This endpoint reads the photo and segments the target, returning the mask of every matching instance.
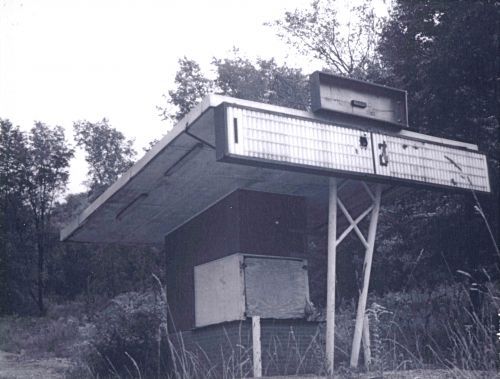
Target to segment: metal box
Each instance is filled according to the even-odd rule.
[[[338,116],[338,121],[345,122],[353,121],[358,122],[368,121],[377,126],[387,126],[400,129],[408,127],[407,106],[407,95],[406,91],[362,81],[356,80],[317,71],[310,75],[312,112],[329,112]]]
[[[309,299],[309,291],[307,269],[307,261],[299,258],[241,254],[235,254],[194,267],[195,297],[195,327],[201,327],[236,320],[242,320],[247,317],[256,316],[279,319],[303,318]]]

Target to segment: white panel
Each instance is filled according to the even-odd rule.
[[[403,179],[414,180],[433,184],[463,188],[489,192],[490,190],[486,159],[484,155],[474,152],[431,143],[411,140],[374,133],[373,138],[375,153],[375,174]],[[385,145],[387,164],[383,166],[381,162],[384,142]]]
[[[194,267],[195,295],[195,323],[196,327],[200,327],[230,321],[244,319],[245,306],[243,276],[240,269],[241,255],[237,254]]]
[[[370,144],[370,134],[363,131],[280,115],[232,107],[227,107],[228,153],[244,156],[330,169],[349,171],[360,173],[373,173],[373,165]],[[360,146],[360,139],[363,135],[367,140],[367,147]]]

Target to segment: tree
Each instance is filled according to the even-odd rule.
[[[214,58],[213,61],[217,74],[214,85],[217,92],[228,96],[305,110],[309,104],[308,82],[306,76],[302,74],[301,70],[278,65],[274,59],[258,59],[254,65],[249,59],[238,56],[238,51],[234,50],[232,58],[218,59]]]
[[[384,26],[378,48],[382,65],[388,73],[385,84],[408,90],[410,127],[421,132],[476,143],[488,156],[493,196],[479,197],[494,228],[498,230],[499,153],[500,149],[499,124],[498,68],[500,61],[498,54],[500,8],[495,1],[463,1],[447,2],[427,0],[419,2],[400,0],[395,5],[390,18]],[[464,196],[447,194],[438,196],[429,192],[421,192],[406,197],[403,201],[388,210],[397,215],[388,221],[392,232],[405,237],[383,245],[387,257],[399,257],[388,252],[403,252],[415,259],[423,247],[426,262],[419,262],[423,269],[420,282],[436,280],[439,265],[447,277],[450,269],[474,270],[483,267],[490,269],[498,262],[482,219],[475,210],[476,202],[471,194]],[[433,266],[433,278],[426,274],[425,267]],[[386,268],[390,265],[386,261],[380,264]],[[404,267],[396,262],[392,262],[395,266]],[[384,268],[384,273],[391,272]]]
[[[29,233],[22,225],[26,225],[26,208],[22,198],[25,191],[25,184],[22,180],[24,164],[27,155],[26,140],[24,133],[20,131],[19,127],[14,127],[9,120],[0,119],[0,240],[0,314],[9,313],[13,308],[15,303],[19,303],[17,288],[19,284],[19,269],[22,265],[20,256],[25,253],[25,248]]]
[[[174,121],[178,121],[194,107],[210,90],[212,82],[203,75],[199,65],[196,61],[184,57],[178,60],[179,68],[176,74],[175,79],[176,89],[168,91],[167,102],[168,106],[164,108],[159,107],[163,119],[169,119]],[[171,111],[172,106],[177,110]]]
[[[50,231],[50,222],[56,199],[64,192],[69,178],[69,164],[74,152],[67,144],[62,127],[58,126],[52,128],[40,122],[36,122],[28,135],[26,160],[21,176],[26,188],[26,200],[32,217],[35,234],[35,247],[37,254],[37,301],[40,314],[44,314],[45,310],[44,301],[44,267],[49,245],[52,241],[49,239]]]
[[[215,80],[207,79],[201,72],[199,65],[194,61],[185,58],[179,61],[179,67],[176,77],[177,88],[168,92],[167,101],[167,106],[163,108],[159,107],[164,115],[168,115],[170,119],[179,120],[193,108],[210,90],[218,94],[300,109],[306,109],[309,104],[308,82],[306,77],[302,74],[301,70],[278,65],[273,59],[257,59],[256,64],[247,58],[240,57],[237,49],[234,49],[232,57],[222,59],[214,58],[212,62],[216,76]],[[178,107],[173,113],[170,106]]]
[[[276,29],[278,35],[289,45],[300,52],[318,59],[325,63],[329,69],[335,73],[361,79],[366,77],[377,63],[377,55],[376,50],[378,39],[378,31],[381,21],[376,15],[373,2],[365,0],[359,2],[348,10],[348,16],[340,17],[338,3],[334,0],[314,0],[311,4],[309,9],[305,9],[285,12],[284,18],[267,24]]]
[[[90,122],[85,120],[75,122],[73,126],[75,140],[78,146],[83,148],[86,154],[85,159],[89,166],[88,173],[89,180],[86,183],[89,189],[90,197],[95,198],[104,191],[105,188],[110,185],[124,172],[133,165],[136,153],[133,148],[133,140],[127,140],[122,133],[109,125],[109,121],[105,117],[102,121],[96,122]]]
[[[497,129],[500,112],[497,78],[500,59],[498,55],[499,41],[499,26],[500,8],[496,1],[465,1],[447,2],[426,0],[417,2],[407,1],[396,2],[390,21],[384,27],[379,48],[383,64],[391,73],[390,84],[406,89],[409,94],[410,119],[412,127],[422,131],[460,139],[465,139],[480,144],[496,155],[499,151],[498,146],[491,146],[488,141],[498,141]]]

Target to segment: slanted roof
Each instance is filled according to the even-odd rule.
[[[274,121],[282,123],[295,120],[335,126],[335,122],[309,112],[210,94],[186,116],[160,141],[73,221],[61,231],[61,241],[116,243],[163,243],[165,236],[235,190],[243,189],[303,196],[320,206],[328,207],[328,185],[330,176],[339,176],[345,180],[349,177],[383,183],[385,194],[395,196],[405,190],[405,185],[418,183],[420,177],[423,185],[448,187],[447,182],[426,183],[423,173],[417,179],[405,172],[390,172],[384,167],[379,167],[376,173],[356,172],[328,167],[310,171],[307,164],[299,164],[269,155],[268,159],[250,151],[232,150],[222,138],[229,137],[220,131],[233,126],[227,116],[221,120],[222,108],[250,110],[253,114],[272,115]],[[433,137],[405,130],[388,132],[376,130],[363,129],[356,132],[369,132],[374,141],[387,140],[387,144],[396,146],[401,141],[415,141],[423,146],[427,143],[458,155],[467,155],[467,162],[462,169],[470,174],[478,169],[484,171],[483,156],[477,153],[477,145]],[[342,188],[340,195],[353,205],[358,204],[360,209],[371,200],[359,190],[355,182],[350,182]],[[489,192],[486,167],[486,179],[483,171],[473,182],[476,190]],[[452,182],[466,183],[470,177],[458,174]],[[405,161],[395,152],[392,157],[402,165]],[[458,171],[449,161],[451,170]],[[264,120],[268,126],[272,127],[272,122]],[[469,168],[469,155],[473,157]],[[374,155],[373,165],[378,165]],[[280,116],[287,120],[278,121]]]

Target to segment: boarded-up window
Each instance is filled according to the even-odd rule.
[[[280,319],[304,317],[306,304],[309,297],[307,270],[305,260],[292,258],[260,256],[240,254],[236,254],[194,267],[195,291],[195,318],[197,327],[205,326],[230,321],[243,319],[252,316]]]
[[[259,316],[265,318],[275,318],[279,319],[294,318],[300,318],[304,317],[305,307],[308,300],[308,281],[305,263],[303,260],[279,259],[260,257],[245,257],[245,277],[246,311],[246,316]]]

